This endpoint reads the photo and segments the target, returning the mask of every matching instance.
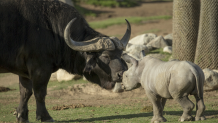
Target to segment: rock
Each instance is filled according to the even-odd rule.
[[[74,75],[75,74],[70,74],[66,71],[62,69],[59,69],[57,72],[57,79],[60,83],[60,81],[65,81],[74,80],[72,79],[76,80],[81,78],[82,76],[76,74]]]
[[[58,0],[60,1],[68,4],[72,6],[74,6],[73,2],[71,1],[73,0]]]
[[[205,77],[204,90],[207,91],[217,90],[218,88],[218,71],[217,73],[218,70],[212,70],[208,68],[204,69],[203,70]]]
[[[168,45],[168,44],[162,36],[159,36],[157,37],[151,41],[146,45],[148,45],[152,46],[154,48],[163,48],[170,45]]]
[[[129,41],[130,44],[145,45],[146,45],[152,40],[158,36],[152,33],[147,33],[145,34],[139,35],[133,38]]]
[[[53,81],[57,80],[57,72],[53,72],[55,73],[52,73],[49,81]]]
[[[173,38],[172,34],[167,34],[169,35],[164,36],[165,41],[167,42],[169,46],[172,46],[172,42]]]
[[[132,44],[128,44],[129,47],[127,48],[125,52],[129,55],[138,60],[142,59],[143,58],[142,53],[143,52],[145,54],[149,53],[149,51],[153,48],[150,46],[142,45]]]
[[[83,76],[83,80],[86,81],[88,81],[85,76]]]
[[[166,52],[172,54],[172,46],[166,46],[165,48],[164,46],[163,52]]]

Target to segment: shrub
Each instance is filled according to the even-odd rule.
[[[87,3],[85,4],[90,4],[96,6],[111,7],[129,7],[136,6],[138,4],[137,1],[138,0],[72,0],[76,3],[81,2]]]

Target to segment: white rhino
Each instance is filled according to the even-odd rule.
[[[204,74],[200,67],[193,63],[186,61],[179,61],[173,60],[175,61],[164,62],[158,59],[154,58],[150,56],[145,56],[142,60],[138,61],[132,57],[124,53],[123,58],[126,62],[133,64],[128,70],[124,72],[123,77],[123,83],[126,90],[131,90],[135,88],[140,83],[144,89],[149,99],[153,105],[153,117],[151,122],[164,122],[167,120],[163,116],[163,110],[167,99],[174,99],[181,105],[183,109],[183,113],[179,120],[180,121],[185,121],[192,120],[191,112],[194,108],[194,104],[190,100],[188,97],[189,94],[195,96],[197,104],[196,109],[196,115],[195,120],[205,120],[203,113],[205,109],[203,98]]]

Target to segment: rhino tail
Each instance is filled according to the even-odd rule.
[[[201,68],[195,64],[193,63],[189,63],[190,65],[191,70],[195,77],[196,86],[194,91],[196,92],[197,90],[197,94],[200,99],[203,99],[203,88],[205,77],[204,79],[204,74]]]

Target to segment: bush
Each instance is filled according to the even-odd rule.
[[[137,1],[138,0],[72,0],[76,3],[81,2],[87,3],[85,4],[90,4],[96,6],[111,7],[129,7],[136,6],[138,4]]]

